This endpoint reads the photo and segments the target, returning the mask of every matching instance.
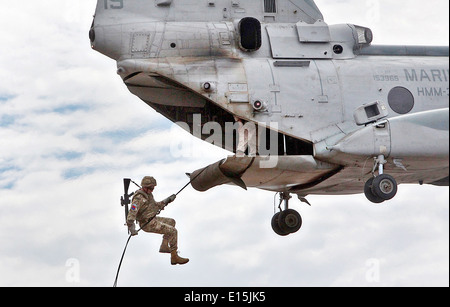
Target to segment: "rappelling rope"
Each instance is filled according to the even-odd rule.
[[[128,238],[124,249],[122,254],[118,268],[113,286],[113,287],[117,287],[118,276],[119,274],[123,259],[128,246],[130,240],[132,236],[131,233]],[[144,224],[137,232],[139,232],[147,225],[159,214],[161,210],[159,210],[157,214],[149,219],[149,221]]]
[[[133,235],[129,235],[129,236],[124,249],[122,254],[118,268],[115,279],[113,286],[113,287],[117,287],[118,277],[120,270],[123,259],[128,245],[130,240],[132,236]]]
[[[130,234],[128,238],[124,249],[120,260],[115,279],[113,286],[113,287],[117,287],[118,278],[123,259],[125,254],[132,235]],[[181,189],[175,194],[177,196],[190,184],[208,168],[206,167],[201,171],[193,178]],[[153,220],[156,216],[160,214],[161,210],[159,210],[156,215],[152,217],[144,224],[142,226],[137,232],[139,232]],[[138,184],[133,181],[130,182],[132,182],[139,187],[140,187]]]

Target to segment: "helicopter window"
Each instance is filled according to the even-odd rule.
[[[264,12],[267,13],[276,13],[277,11],[276,4],[276,0],[264,0]]]
[[[388,101],[389,105],[393,111],[399,114],[407,114],[413,109],[414,105],[414,97],[412,93],[407,89],[403,87],[395,87],[389,92],[388,97]]]
[[[241,20],[239,24],[240,43],[240,47],[244,50],[249,52],[258,50],[261,46],[262,42],[261,33],[261,23],[257,19],[250,17],[246,17]]]

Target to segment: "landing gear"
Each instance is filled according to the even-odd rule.
[[[273,216],[271,223],[272,228],[275,233],[281,236],[285,236],[289,234],[289,233],[282,230],[279,223],[279,217],[281,213],[280,211]]]
[[[395,179],[391,176],[387,174],[384,174],[384,165],[387,161],[385,160],[383,155],[380,155],[375,161],[374,167],[372,172],[373,174],[378,167],[378,176],[371,178],[365,183],[364,190],[364,194],[366,195],[367,199],[374,203],[381,203],[388,200],[393,199],[397,192],[397,183]]]
[[[364,193],[367,199],[373,203],[379,204],[380,203],[384,202],[384,199],[381,198],[375,194],[372,190],[373,180],[374,182],[375,177],[371,177],[365,184],[364,189]]]
[[[292,209],[288,209],[288,203],[291,196],[287,193],[280,193],[280,203],[278,207],[281,211],[274,215],[271,222],[272,228],[276,234],[282,236],[286,236],[293,233],[297,232],[301,228],[302,224],[302,219],[299,213]],[[281,210],[281,204],[284,200],[285,206],[285,210]]]

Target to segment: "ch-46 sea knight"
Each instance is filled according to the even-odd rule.
[[[258,126],[258,155],[233,155],[190,174],[194,189],[204,191],[221,184],[234,184],[244,188],[253,187],[280,193],[280,211],[272,218],[272,227],[277,234],[286,235],[298,231],[302,223],[301,216],[287,206],[292,193],[305,203],[305,196],[313,194],[338,195],[364,193],[370,202],[379,203],[392,199],[396,193],[398,184],[426,184],[449,186],[449,47],[371,45],[374,36],[369,28],[351,24],[328,25],[313,0],[98,0],[93,23],[89,33],[92,48],[117,61],[117,72],[129,90],[162,115],[183,127],[195,136],[235,153],[237,135],[234,123],[237,118]]]

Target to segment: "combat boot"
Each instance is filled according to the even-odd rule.
[[[185,264],[189,262],[189,259],[187,258],[183,258],[179,256],[178,255],[177,251],[172,251],[171,254],[171,264],[174,265],[179,264],[181,265]]]
[[[163,239],[162,244],[161,244],[159,252],[162,253],[171,253],[171,251],[169,247],[168,241],[167,239]]]

